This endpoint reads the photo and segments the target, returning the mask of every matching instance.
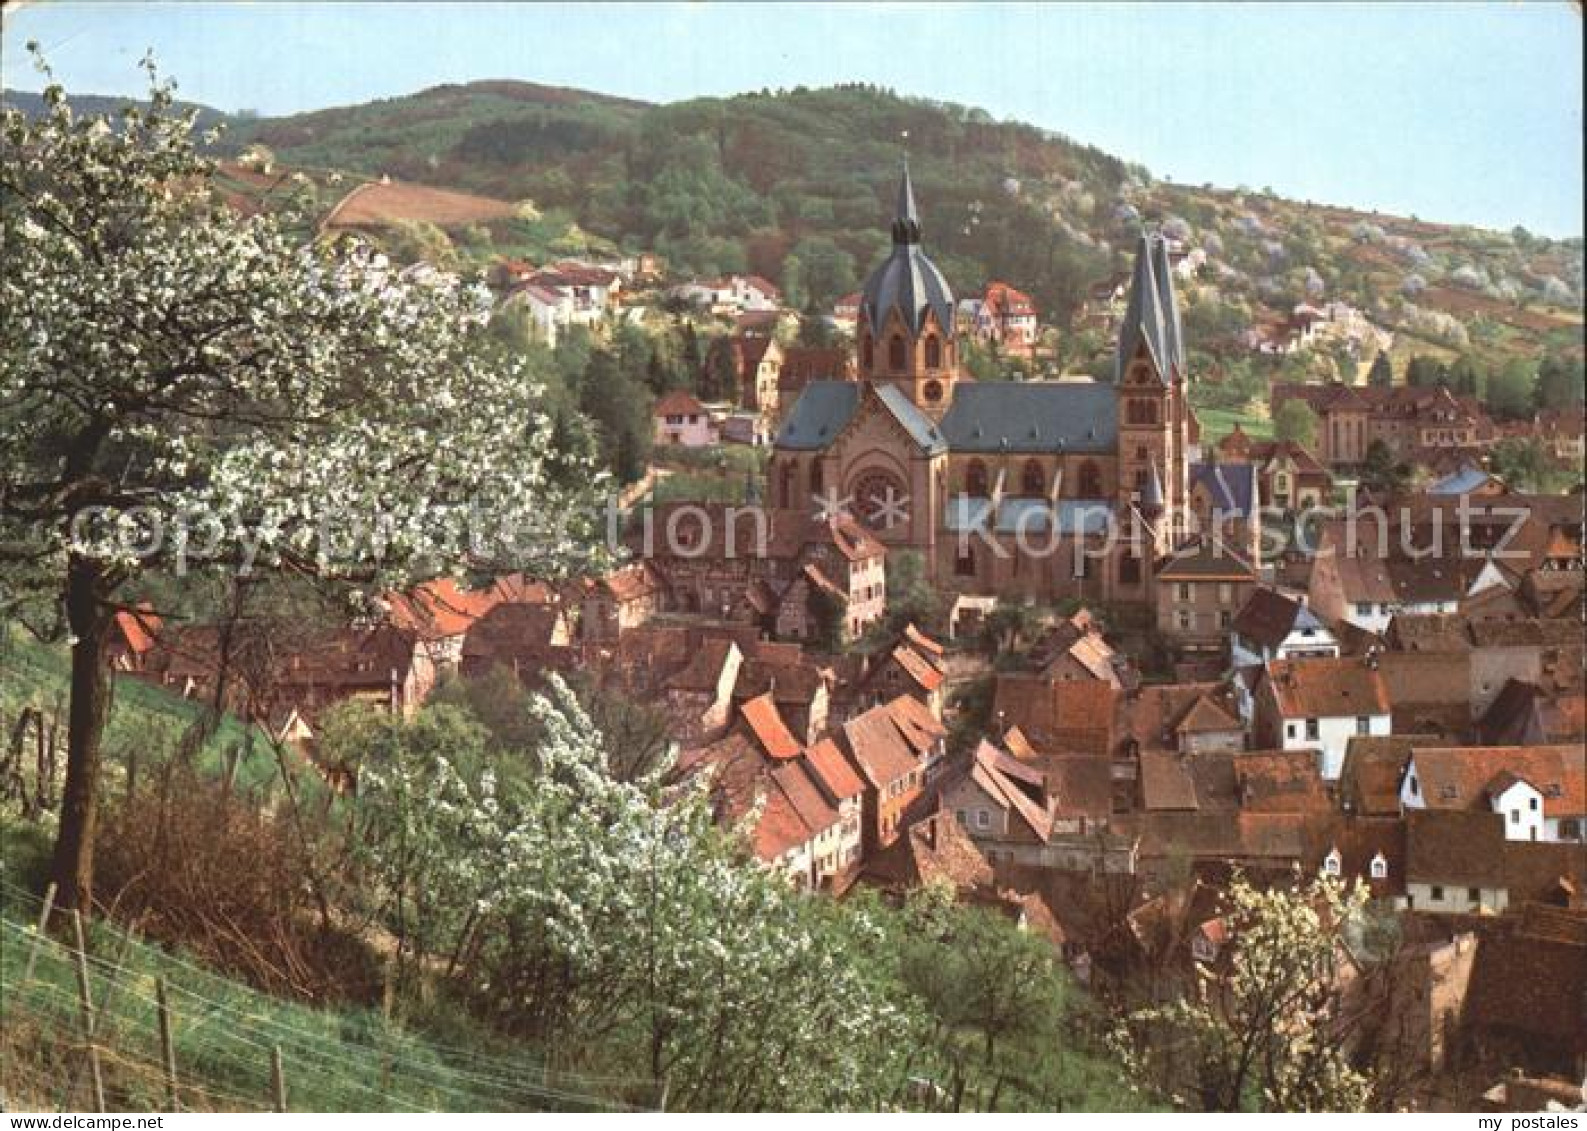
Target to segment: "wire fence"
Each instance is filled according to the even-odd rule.
[[[44,931],[38,927],[49,901],[0,880],[0,1013],[6,1022],[8,1100],[77,1111],[102,1104],[108,1110],[523,1111],[653,1111],[661,1091],[649,1077],[589,1074],[556,1068],[542,1060],[504,1056],[432,1040],[368,1008],[327,1009],[277,999],[237,983],[114,924],[100,920],[84,933],[81,950],[68,913],[53,908]]]

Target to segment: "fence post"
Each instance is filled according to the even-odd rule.
[[[170,1011],[164,977],[158,977],[155,984],[160,1043],[170,1111],[180,1111],[177,1074]]]
[[[89,1063],[97,1113],[104,1113],[106,1109],[103,1081],[95,1034],[95,1024],[86,951],[86,940],[80,909],[73,907],[72,912],[77,953],[77,977],[80,1009],[86,1041],[86,1051]]]
[[[43,941],[52,911],[57,888],[55,882],[51,881],[46,889],[35,935],[31,942],[28,956],[19,988],[25,988],[31,980],[39,948]]]
[[[286,1088],[280,1045],[273,1045],[272,1051],[271,1069],[274,1111],[278,1113],[284,1113],[288,1110]]]

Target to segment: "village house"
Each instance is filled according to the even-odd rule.
[[[716,339],[710,346],[706,362],[707,368],[722,367],[732,374],[735,385],[735,399],[738,406],[757,415],[756,443],[763,443],[775,430],[780,415],[779,384],[784,355],[782,346],[773,336],[736,334]]]
[[[752,275],[730,275],[722,277],[691,281],[671,287],[666,294],[670,298],[704,308],[711,313],[733,317],[747,311],[776,311],[781,307],[782,295],[775,285],[761,277]]]
[[[1470,810],[1414,810],[1406,814],[1408,850],[1406,907],[1410,909],[1438,913],[1500,913],[1508,906],[1502,817],[1496,813]]]
[[[1000,281],[990,282],[980,296],[961,300],[958,307],[961,331],[981,341],[992,344],[1008,355],[1027,359],[1034,356],[1039,334],[1038,312],[1030,296]]]
[[[911,696],[923,704],[934,718],[941,719],[944,703],[944,657],[941,646],[910,625],[894,645],[882,652],[866,657],[862,672],[846,696],[850,713],[867,708],[903,695]]]
[[[1429,466],[1467,459],[1481,462],[1484,444],[1493,438],[1494,423],[1473,399],[1458,398],[1445,387],[1359,386],[1336,382],[1319,385],[1278,383],[1272,387],[1272,413],[1276,418],[1285,403],[1296,398],[1306,403],[1318,417],[1316,459],[1333,468],[1358,468],[1374,441],[1379,441],[1401,462]]]
[[[792,656],[784,652],[792,646],[761,642],[750,646],[740,670],[733,694],[734,702],[741,703],[763,696],[770,697],[780,715],[802,745],[809,745],[827,730],[830,721],[832,673],[804,656],[794,645]]]
[[[1269,588],[1260,587],[1253,590],[1234,618],[1230,638],[1231,659],[1234,667],[1261,666],[1274,659],[1321,657],[1337,657],[1341,654],[1339,641],[1328,627],[1316,616],[1305,602],[1291,598]]]
[[[876,706],[841,724],[836,737],[865,782],[863,831],[866,854],[889,844],[898,837],[906,812],[922,796],[928,776],[932,774],[943,753],[942,745],[946,732],[920,705],[904,697]]]
[[[757,625],[793,639],[824,641],[834,635],[856,637],[886,610],[886,549],[866,528],[844,513],[825,519],[797,509],[775,511],[713,503],[670,503],[643,513],[629,544],[666,579],[670,610]]]
[[[609,643],[616,640],[620,635],[644,624],[663,609],[667,584],[647,561],[638,561],[621,566],[584,585],[580,604],[579,631],[581,639],[588,642]]]
[[[161,619],[146,602],[136,608],[118,610],[111,619],[105,646],[105,661],[113,670],[132,673],[143,672],[154,655],[162,623]]]
[[[1031,666],[1044,678],[1051,681],[1097,680],[1119,691],[1138,685],[1139,677],[1128,656],[1117,652],[1106,640],[1101,628],[1084,608],[1061,620],[1044,634],[1029,650],[1028,659]]]
[[[1412,750],[1404,769],[1398,795],[1404,810],[1488,811],[1502,815],[1505,840],[1587,843],[1587,760],[1579,743],[1553,746],[1507,747],[1418,747]]]
[[[1256,690],[1256,734],[1262,745],[1289,750],[1313,750],[1317,754],[1320,773],[1327,782],[1338,780],[1349,740],[1355,736],[1378,736],[1391,734],[1391,710],[1388,690],[1373,658],[1340,657],[1298,659],[1276,659],[1268,662]]]
[[[1332,477],[1326,468],[1305,448],[1291,441],[1253,441],[1236,421],[1233,429],[1220,440],[1217,446],[1218,463],[1252,465],[1257,476],[1260,504],[1287,512],[1299,511],[1319,506],[1327,502],[1332,492]]]
[[[733,828],[748,825],[749,843],[757,859],[788,876],[796,886],[815,889],[858,863],[858,795],[848,788],[852,780],[839,779],[836,787],[827,783],[783,729],[768,750],[763,731],[776,723],[762,718],[751,724],[746,716],[743,724],[711,743],[686,753],[675,772],[681,777],[706,776],[716,822]]]
[[[964,771],[947,779],[941,788],[942,807],[951,811],[990,862],[995,864],[1000,858],[1022,863],[1040,859],[1040,851],[1052,834],[1056,801],[1047,791],[1045,775],[983,741],[975,749]]]
[[[1546,691],[1538,684],[1511,677],[1477,720],[1476,739],[1483,745],[1537,746],[1587,741],[1587,697],[1580,690],[1567,694]]]
[[[719,439],[716,427],[705,407],[690,393],[684,390],[673,390],[658,398],[652,411],[655,424],[655,444],[659,447],[673,446],[702,447],[716,444]]]
[[[1257,584],[1257,575],[1251,563],[1224,543],[1209,539],[1195,544],[1168,559],[1156,572],[1156,624],[1159,634],[1186,651],[1219,652],[1227,645],[1236,615]]]

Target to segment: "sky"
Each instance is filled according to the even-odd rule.
[[[738,4],[718,0],[633,4],[291,3],[123,3],[82,0],[32,0],[5,6],[1,66],[7,87],[36,90],[43,84],[22,47],[37,39],[69,92],[135,94],[143,89],[136,62],[151,48],[184,97],[230,111],[249,109],[272,115],[401,95],[445,82],[509,77],[657,101],[863,80],[1057,130],[1180,182],[1272,188],[1285,196],[1503,228],[1519,224],[1550,236],[1582,235],[1583,143],[1581,13],[1567,0],[1386,4],[968,4],[862,3]]]

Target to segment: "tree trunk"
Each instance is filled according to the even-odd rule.
[[[66,616],[73,637],[66,776],[53,864],[59,907],[89,912],[92,902],[93,858],[101,748],[108,694],[108,679],[104,658],[104,646],[110,620],[102,598],[105,578],[101,563],[73,554],[67,567]]]

